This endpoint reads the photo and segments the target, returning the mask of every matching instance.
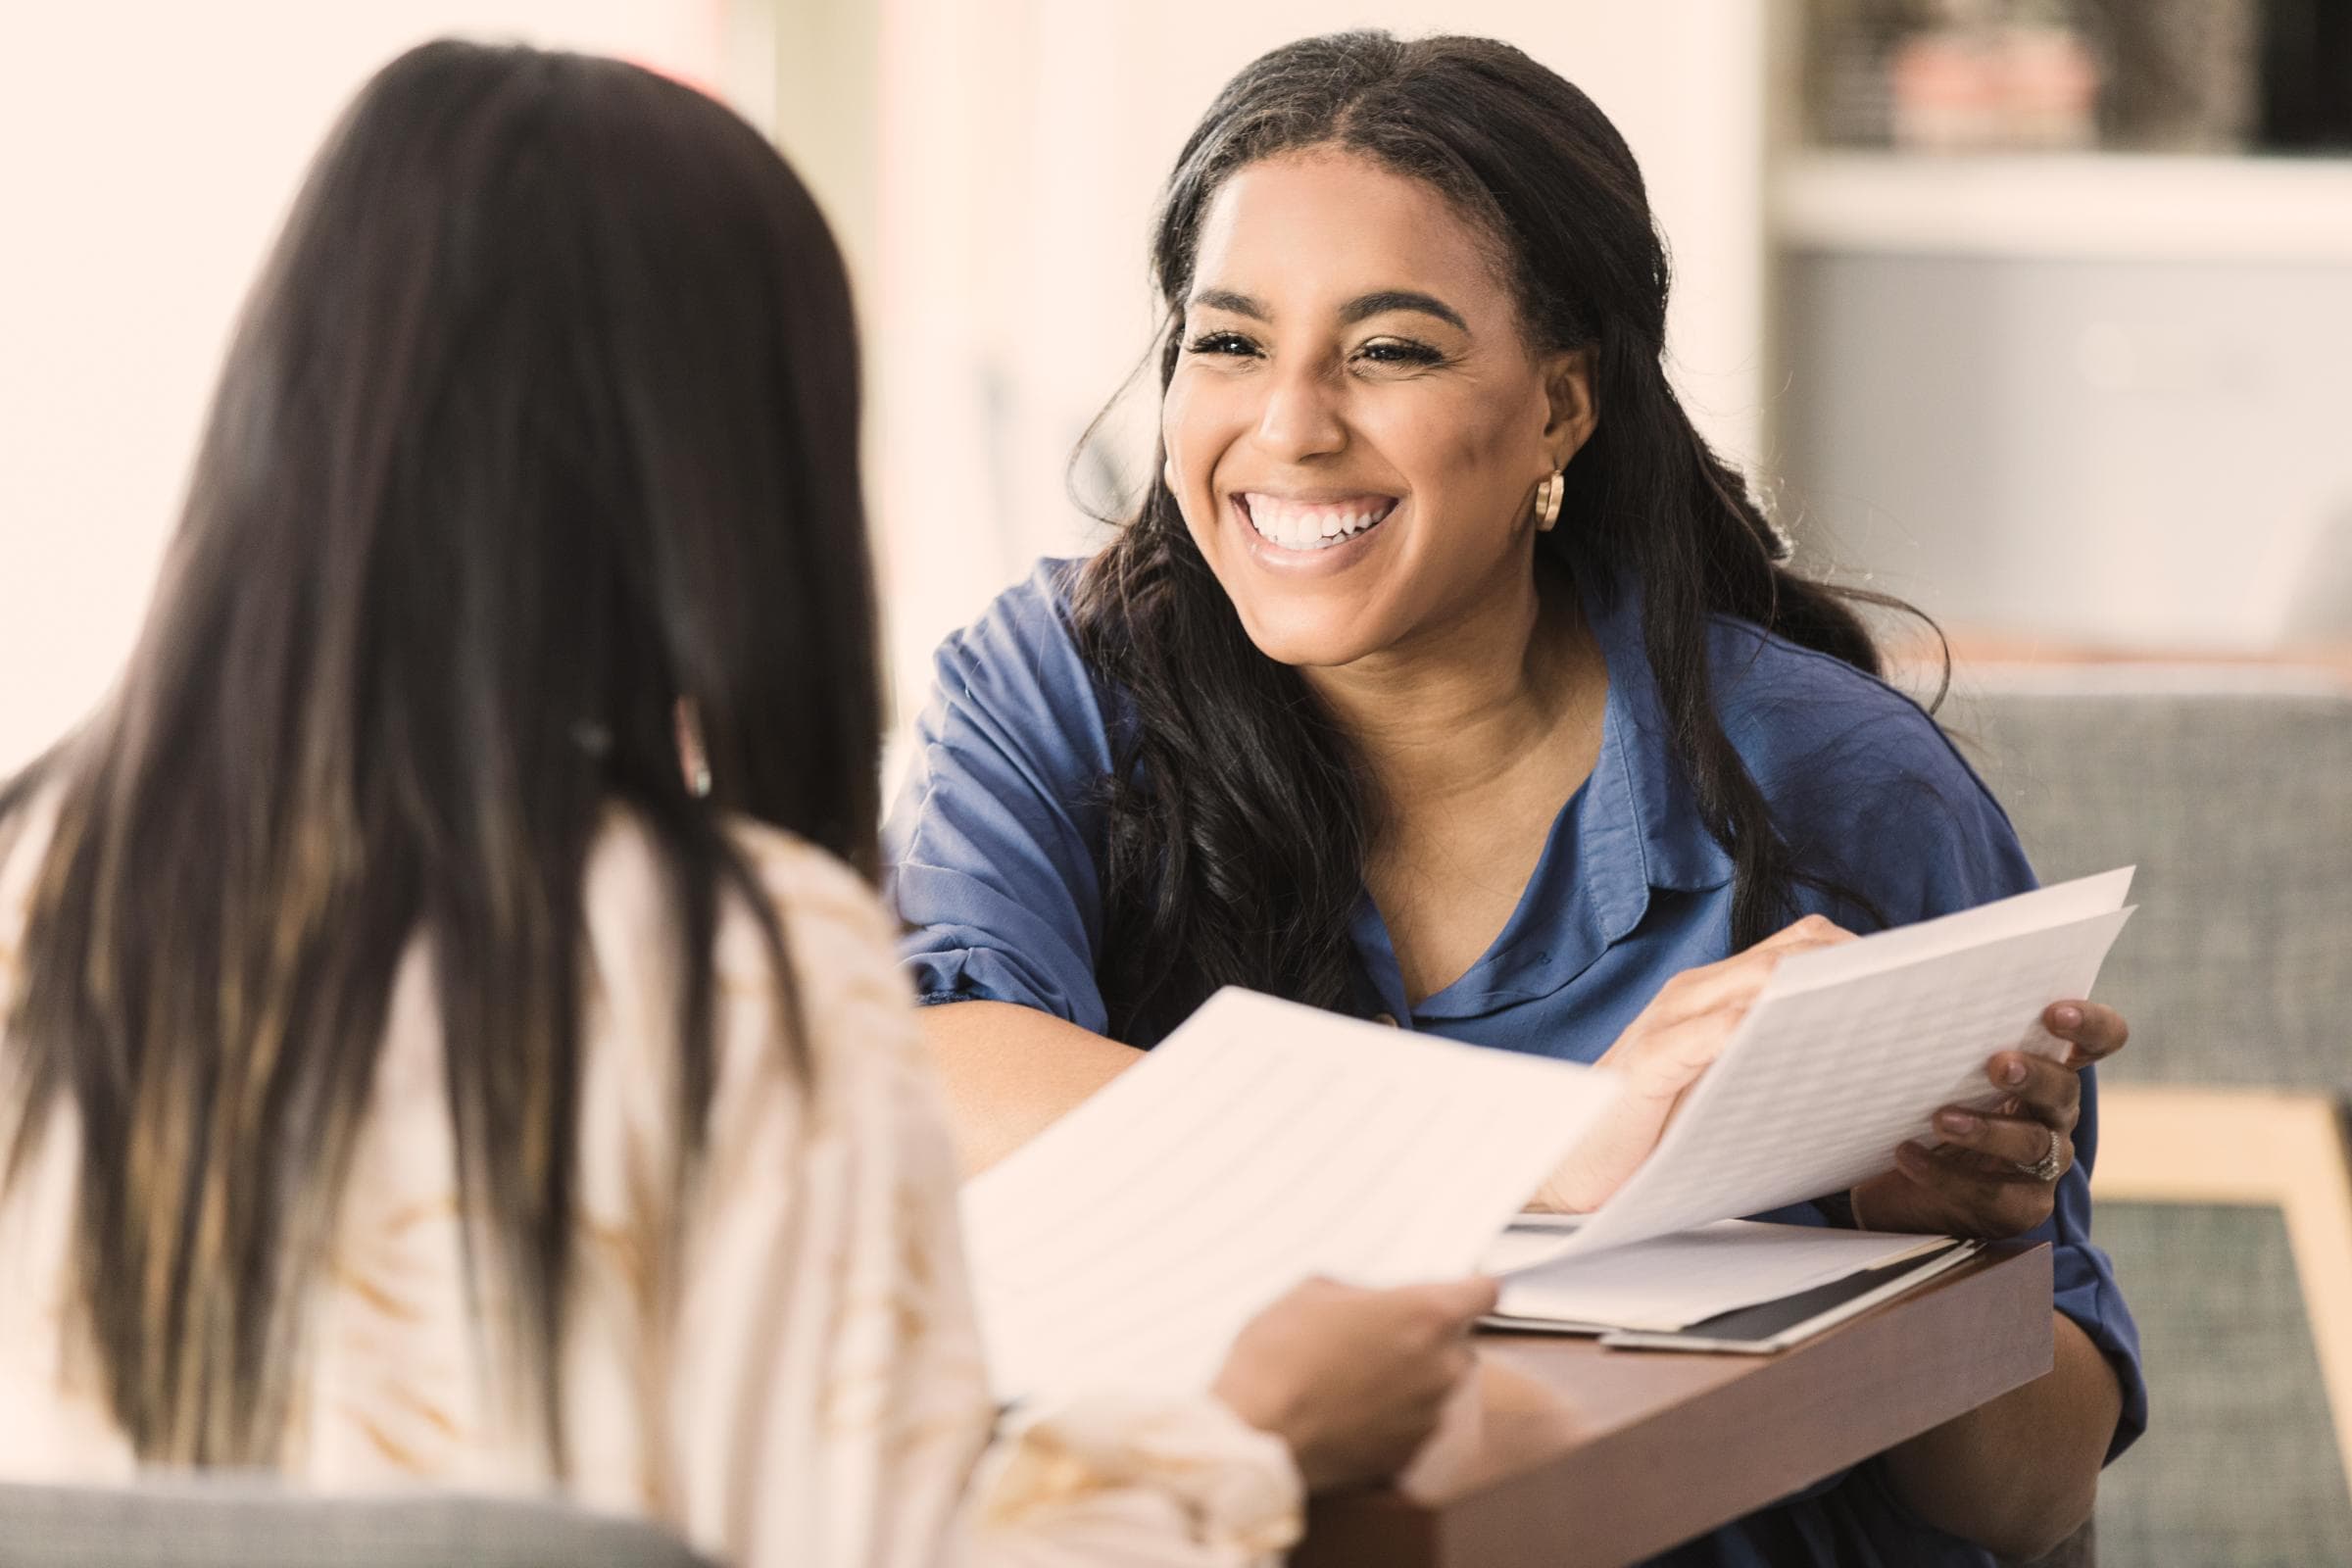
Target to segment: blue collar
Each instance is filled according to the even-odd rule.
[[[1609,681],[1600,750],[1592,774],[1562,808],[1519,904],[1493,945],[1463,975],[1411,1009],[1421,1019],[1469,1019],[1558,992],[1638,927],[1655,890],[1701,891],[1719,888],[1733,879],[1733,861],[1702,825],[1678,761],[1644,649],[1642,602],[1638,584],[1582,561],[1576,569],[1579,598],[1607,666]],[[1405,1018],[1402,981],[1388,933],[1368,893],[1360,901],[1350,932],[1373,984],[1396,1018]]]
[[[1622,778],[1621,819],[1631,821],[1642,860],[1642,907],[1648,888],[1691,892],[1721,888],[1734,878],[1734,859],[1705,828],[1674,747],[1672,727],[1658,694],[1645,648],[1643,611],[1639,583],[1621,574],[1612,579],[1602,566],[1579,564],[1580,600],[1608,666],[1610,683],[1601,755],[1594,773],[1612,766]],[[1623,929],[1629,932],[1642,910],[1636,906]]]

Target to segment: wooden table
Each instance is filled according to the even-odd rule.
[[[1754,1510],[2030,1381],[2052,1366],[2051,1266],[2048,1247],[2005,1244],[1922,1288],[1783,1352],[1760,1357],[1604,1349],[1590,1340],[1519,1334],[1482,1336],[1479,1408],[1452,1448],[1413,1478],[1411,1490],[1357,1494],[1315,1504],[1295,1568],[1608,1568],[1639,1560]]]

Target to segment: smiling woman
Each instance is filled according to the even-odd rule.
[[[1570,350],[1531,354],[1506,279],[1439,191],[1353,153],[1310,150],[1258,162],[1228,179],[1208,207],[1182,328],[1184,347],[1162,402],[1166,483],[1194,524],[1192,538],[1224,586],[1255,647],[1285,665],[1333,670],[1468,614],[1534,600],[1528,554],[1535,489],[1564,467],[1594,428],[1589,355]]]
[[[1733,861],[1731,946],[1749,947],[1799,914],[1802,889],[1872,924],[1886,918],[1837,853],[1797,857],[1717,712],[1708,649],[1709,617],[1729,614],[1873,674],[1877,651],[1839,597],[1778,566],[1785,543],[1686,416],[1662,369],[1668,271],[1636,165],[1618,131],[1582,92],[1504,44],[1352,33],[1274,50],[1230,82],[1183,150],[1159,218],[1152,267],[1171,318],[1161,359],[1164,473],[1128,530],[1070,589],[1072,627],[1091,663],[1132,697],[1142,720],[1114,776],[1128,785],[1111,808],[1101,967],[1114,1035],[1148,1041],[1227,982],[1342,1005],[1354,984],[1347,931],[1368,880],[1406,965],[1443,986],[1501,933],[1554,820],[1596,757],[1608,674],[1571,584],[1640,592],[1642,651],[1697,822]],[[1291,540],[1328,527],[1334,514],[1382,517],[1355,542],[1303,557]],[[1424,965],[1402,926],[1443,932],[1446,952]],[[1538,490],[1556,474],[1543,510],[1565,520],[1538,546]],[[1366,741],[1366,722],[1403,737],[1403,749]],[[1431,876],[1428,867],[1468,865],[1485,876]],[[1465,750],[1465,722],[1492,744]]]
[[[1555,481],[1595,429],[1589,350],[1533,346],[1494,248],[1442,192],[1359,153],[1326,146],[1274,155],[1235,172],[1207,205],[1163,410],[1164,483],[1251,646],[1306,680],[1345,733],[1396,735],[1388,784],[1393,796],[1428,800],[1466,783],[1430,771],[1412,736],[1454,734],[1467,713],[1491,715],[1503,766],[1484,771],[1485,824],[1507,834],[1492,878],[1454,885],[1426,876],[1424,860],[1495,859],[1479,846],[1391,836],[1366,867],[1413,995],[1431,993],[1467,968],[1510,916],[1549,823],[1594,760],[1606,674],[1576,612],[1542,615],[1532,544]],[[1438,814],[1407,810],[1391,817],[1446,832]],[[1523,681],[1528,657],[1543,662],[1540,686]],[[1318,836],[1296,840],[1311,856]]]
[[[997,1157],[1116,1075],[1220,986],[1239,985],[1467,1042],[1622,1067],[1631,1092],[1539,1197],[1566,1208],[1594,1204],[1641,1160],[1782,956],[2024,890],[2034,875],[1999,808],[1925,712],[1877,680],[1878,653],[1842,597],[1787,569],[1785,542],[1686,416],[1662,369],[1668,270],[1639,172],[1621,136],[1583,93],[1514,49],[1489,40],[1350,33],[1287,45],[1245,68],[1195,129],[1166,187],[1152,259],[1165,314],[1157,477],[1111,544],[1090,563],[1048,563],[944,646],[914,767],[886,831],[886,871],[927,1014],[971,1165]],[[1939,1122],[1939,1153],[1888,1150],[1886,1175],[1775,1217],[2052,1242],[2058,1368],[2036,1384],[1676,1553],[1676,1562],[1976,1564],[2039,1551],[2086,1515],[2100,1466],[2145,1420],[2132,1325],[2087,1228],[2095,1113],[2089,1062],[2122,1044],[2121,1020],[2085,1004],[2047,1020],[2076,1050],[2064,1066],[1993,1054],[1985,1075],[2010,1098],[1999,1114]]]

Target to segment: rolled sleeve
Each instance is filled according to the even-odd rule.
[[[2091,1214],[2089,1176],[2095,1160],[2097,1134],[2095,1068],[2082,1071],[2082,1112],[2074,1135],[2075,1164],[2059,1181],[2053,1217],[2027,1239],[2051,1242],[2055,1305],[2082,1329],[2106,1356],[2117,1377],[2123,1399],[2118,1425],[2106,1455],[2110,1463],[2143,1434],[2148,1420],[2148,1396],[2136,1326],[2123,1298],[2109,1257],[2090,1242]]]
[[[1101,1034],[1108,1017],[1095,975],[1102,905],[1096,851],[1103,829],[1102,783],[1111,768],[1110,745],[1095,684],[1071,638],[1061,604],[1074,564],[1049,563],[998,599],[977,622],[946,640],[936,656],[933,697],[916,724],[914,760],[884,830],[886,895],[907,929],[899,951],[922,1002],[1000,1001],[1035,1007]]]
[[[1923,747],[1927,787],[1911,808],[1917,843],[1906,862],[1923,875],[1915,888],[1903,888],[1890,903],[1917,908],[1917,918],[1928,918],[2032,890],[2038,882],[2007,817],[1974,772],[1938,734],[1939,747]],[[2079,1325],[2106,1356],[2116,1375],[2123,1396],[2121,1416],[2106,1456],[2111,1461],[2140,1436],[2148,1419],[2147,1392],[2135,1325],[2117,1286],[2110,1258],[2091,1242],[2090,1175],[2096,1159],[2097,1099],[2094,1069],[2081,1073],[2082,1110],[2073,1138],[2076,1161],[2057,1186],[2051,1219],[2022,1239],[2051,1244],[2055,1308]]]
[[[1778,801],[1800,803],[1789,817],[1841,886],[1863,895],[1867,910],[1844,898],[1815,893],[1807,903],[1857,928],[1929,919],[2033,890],[2038,882],[2006,813],[1934,721],[1897,693],[1846,679],[1869,698],[1843,710],[1807,704],[1819,726],[1803,765],[1770,788]],[[2095,1073],[2082,1072],[2082,1115],[2074,1136],[2075,1163],[2058,1184],[2051,1219],[2020,1239],[2052,1246],[2054,1307],[2079,1325],[2107,1356],[2122,1390],[2124,1407],[2107,1457],[2119,1455],[2144,1431],[2149,1411],[2137,1333],[2107,1255],[2092,1244],[2089,1177],[2095,1161],[2097,1128]],[[1785,707],[1777,716],[1787,725],[1796,709]]]

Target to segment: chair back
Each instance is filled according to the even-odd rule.
[[[196,1477],[112,1488],[0,1484],[0,1568],[712,1568],[675,1537],[647,1522],[600,1514],[558,1501],[439,1493],[373,1496],[327,1496],[292,1492],[265,1480]]]
[[[2259,667],[2038,666],[1968,679],[1937,715],[2003,804],[2045,883],[2135,862],[2132,901],[2140,906],[2100,977],[2100,995],[2132,1020],[2132,1044],[2103,1080],[2303,1089],[2352,1097],[2352,692],[2330,677]]]

